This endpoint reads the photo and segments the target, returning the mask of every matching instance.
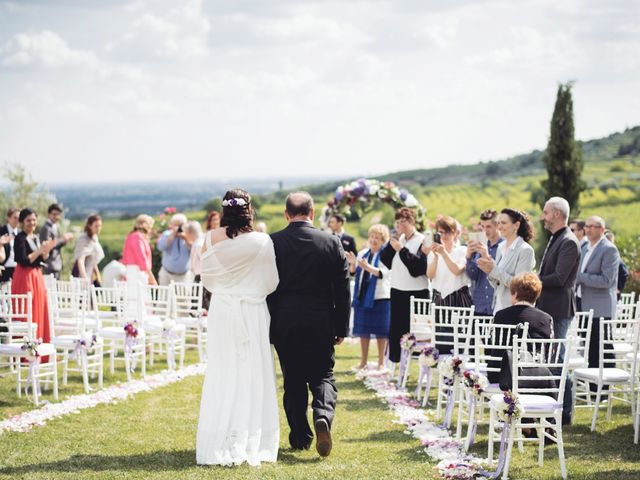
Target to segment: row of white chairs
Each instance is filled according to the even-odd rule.
[[[466,368],[485,375],[490,371],[498,371],[504,350],[512,350],[513,392],[518,392],[518,381],[526,379],[519,375],[523,367],[546,367],[557,374],[537,380],[547,380],[557,386],[549,391],[532,388],[520,389],[521,401],[525,407],[525,417],[534,424],[526,424],[524,428],[539,427],[539,464],[543,462],[544,436],[552,437],[544,432],[545,428],[554,430],[554,439],[558,445],[562,476],[566,479],[561,421],[565,380],[570,372],[574,383],[574,406],[577,400],[594,409],[591,430],[595,430],[600,401],[603,396],[608,396],[607,419],[610,419],[613,400],[622,400],[631,404],[634,427],[634,442],[638,439],[640,428],[640,402],[638,370],[638,345],[640,305],[633,304],[633,295],[628,295],[619,303],[617,318],[613,320],[600,320],[597,325],[600,330],[599,353],[600,363],[597,369],[588,367],[591,330],[594,323],[592,311],[577,313],[566,339],[536,340],[527,338],[528,324],[522,325],[517,333],[515,325],[494,325],[491,318],[474,316],[474,308],[447,307],[431,305],[429,300],[411,298],[411,329],[418,341],[406,362],[407,367],[399,376],[399,385],[406,386],[412,357],[428,344],[439,346],[441,356],[453,355],[462,356],[466,361]],[[440,418],[450,388],[459,411],[455,437],[461,440],[463,421],[476,421],[476,412],[468,412],[468,392],[456,382],[451,386],[439,380],[436,413]],[[493,443],[499,436],[495,423],[495,407],[501,403],[502,395],[499,385],[493,384],[486,389],[477,405],[481,420],[484,407],[493,408],[490,423],[489,458],[493,457]],[[520,450],[525,439],[520,432],[524,425],[518,425],[513,428]],[[595,402],[589,384],[596,384]],[[424,394],[423,406],[427,403],[428,385]],[[561,362],[560,349],[568,351]],[[542,410],[536,402],[544,404]],[[507,477],[508,467],[502,477]],[[509,447],[508,460],[512,452]],[[549,402],[554,395],[556,400]]]
[[[33,358],[28,364],[20,359],[26,357],[21,349],[23,336],[30,342],[38,338],[37,325],[33,322],[31,295],[13,295],[6,290],[0,291],[0,318],[5,319],[7,332],[0,334],[0,359],[7,358],[6,366],[17,375],[17,392],[19,397],[27,381],[31,383],[35,404],[39,402],[40,386],[53,386],[54,399],[58,399],[57,354],[61,354],[63,371],[62,385],[67,385],[69,372],[78,372],[82,377],[85,393],[90,390],[89,377],[98,377],[98,388],[103,387],[103,357],[109,355],[110,372],[114,374],[116,361],[123,361],[128,379],[132,379],[132,372],[138,362],[143,377],[146,373],[147,360],[153,365],[155,354],[165,354],[169,368],[182,367],[187,346],[198,349],[200,361],[204,360],[206,348],[206,318],[202,309],[202,284],[174,284],[164,287],[122,282],[113,288],[95,287],[79,280],[57,281],[50,276],[46,280],[49,305],[51,339],[49,343],[38,347],[39,352],[50,357],[50,361],[45,363]],[[128,336],[125,327],[130,322],[137,330],[137,337]],[[30,374],[25,376],[23,371],[29,367]]]

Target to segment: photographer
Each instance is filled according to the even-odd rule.
[[[159,273],[159,283],[164,286],[169,285],[171,281],[178,282],[188,282],[192,281],[190,269],[190,255],[192,243],[185,233],[184,229],[187,222],[187,217],[183,214],[175,214],[171,219],[168,229],[164,231],[158,240],[157,245],[158,250],[162,252],[162,267]]]

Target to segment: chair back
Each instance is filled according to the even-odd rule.
[[[585,368],[588,364],[591,333],[593,322],[593,308],[588,311],[584,312],[576,312],[574,320],[571,325],[567,334],[567,337],[573,337],[571,358],[579,357],[583,359]]]
[[[124,313],[124,296],[122,288],[112,287],[96,287],[92,285],[90,290],[92,298],[92,305],[94,310],[94,314],[99,328],[104,325],[109,326],[122,326],[125,318]]]
[[[139,290],[138,300],[141,305],[141,319],[143,323],[150,321],[163,321],[172,316],[173,292],[171,286],[147,285],[138,285],[138,292]]]
[[[16,340],[21,341],[24,336],[30,341],[38,338],[37,324],[33,323],[33,308],[32,293],[20,294],[13,294],[4,292],[0,292],[0,317],[6,320],[5,326],[7,330],[4,334],[7,343],[15,342]]]
[[[528,394],[552,396],[562,405],[567,374],[569,356],[565,354],[562,360],[561,351],[571,351],[572,337],[565,339],[520,339],[514,336],[512,346],[512,383],[514,392],[520,394]],[[538,367],[535,371],[527,370]],[[547,373],[543,374],[544,368]]]
[[[473,316],[474,306],[468,307],[434,306],[433,309],[434,340],[441,355],[459,354],[459,331],[467,329]]]
[[[625,305],[629,305],[634,304],[635,300],[635,297],[636,293],[634,292],[631,292],[627,293],[621,293],[618,303]]]
[[[469,362],[475,362],[477,352],[474,347],[475,341],[475,334],[476,330],[484,325],[491,324],[494,318],[490,316],[474,315],[468,318],[458,316],[458,321],[456,331],[456,349],[457,353],[465,356]]]
[[[418,341],[433,342],[434,332],[433,317],[430,313],[432,305],[430,299],[418,298],[411,296],[410,299],[410,333],[413,333]]]
[[[72,292],[62,292],[55,290],[48,292],[50,307],[51,307],[50,314],[52,329],[55,336],[65,333],[74,334],[81,334],[85,332],[86,326],[86,318],[90,308],[88,297],[88,290],[79,290]]]
[[[173,314],[176,318],[184,318],[192,316],[201,316],[203,307],[203,288],[202,283],[182,282],[171,282],[171,287],[174,301],[173,306],[174,307]]]
[[[502,359],[505,352],[512,349],[513,338],[520,332],[521,338],[527,338],[529,325],[527,321],[523,324],[512,325],[508,324],[478,323],[474,333],[475,343],[474,349],[476,353],[474,358],[475,370],[477,374],[481,364],[486,364],[486,372],[499,372]]]
[[[613,368],[628,369],[629,364],[629,360],[624,354],[620,354],[621,351],[620,346],[624,346],[630,349],[634,356],[632,357],[637,359],[638,347],[638,337],[640,322],[637,320],[616,319],[606,320],[600,317],[599,322],[599,370],[601,376],[604,369],[609,368]],[[637,366],[637,360],[632,362],[632,373],[635,373]]]

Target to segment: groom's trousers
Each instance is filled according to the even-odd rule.
[[[312,443],[313,434],[307,418],[308,402],[308,392],[312,395],[312,409],[314,422],[320,418],[324,418],[331,427],[334,418],[337,396],[337,390],[333,370],[335,362],[333,342],[320,342],[318,338],[311,335],[298,335],[292,334],[275,345],[279,358],[284,380],[284,390],[283,405],[291,431],[289,437],[290,443],[293,448],[306,448]]]

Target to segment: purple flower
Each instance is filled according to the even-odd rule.
[[[403,202],[407,199],[408,193],[407,191],[403,189],[404,190],[400,190],[400,198]]]

